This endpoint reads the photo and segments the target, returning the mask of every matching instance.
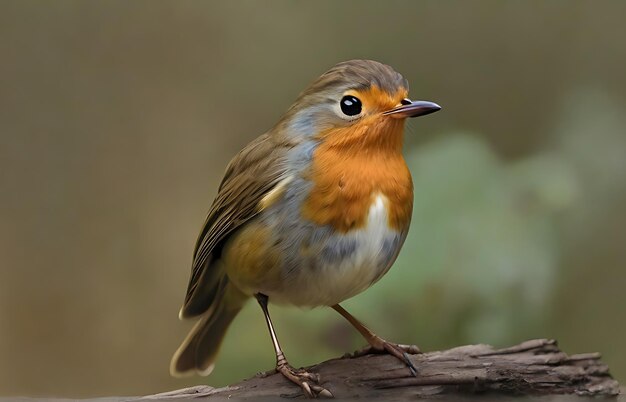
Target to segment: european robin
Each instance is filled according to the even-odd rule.
[[[268,302],[306,307],[330,306],[350,322],[364,337],[369,344],[365,351],[389,353],[398,358],[415,374],[416,369],[406,353],[418,353],[417,347],[390,343],[376,335],[338,304],[367,289],[387,272],[397,257],[408,232],[412,212],[413,188],[411,176],[402,154],[404,122],[406,118],[421,116],[441,110],[437,104],[425,101],[411,101],[408,97],[408,81],[389,66],[370,60],[353,60],[338,64],[322,75],[303,92],[274,127],[253,141],[237,154],[228,165],[195,247],[192,271],[180,318],[200,318],[174,355],[170,367],[172,374],[178,376],[195,372],[206,376],[212,372],[219,347],[230,324],[248,299],[255,296],[264,314],[276,355],[276,370],[301,387],[308,397],[333,395],[321,386],[316,374],[292,368],[282,351],[268,311]]]

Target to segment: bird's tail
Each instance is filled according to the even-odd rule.
[[[172,358],[170,366],[170,374],[176,377],[180,377],[197,373],[201,375],[209,375],[213,370],[216,357],[225,334],[232,321],[242,308],[249,297],[245,295],[229,282],[225,288],[222,297],[219,297],[194,326]]]

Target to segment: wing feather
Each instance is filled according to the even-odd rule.
[[[248,145],[229,163],[215,199],[209,211],[202,230],[196,243],[191,275],[183,307],[180,314],[181,317],[192,317],[203,313],[209,308],[223,286],[223,273],[216,262],[221,254],[221,248],[226,240],[234,231],[261,211],[261,201],[269,193],[286,177],[286,163],[285,156],[288,149],[294,145],[287,141],[278,141],[266,133]]]

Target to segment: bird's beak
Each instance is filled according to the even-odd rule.
[[[439,105],[433,102],[425,101],[414,101],[409,104],[404,104],[387,111],[382,114],[396,118],[402,118],[423,116],[429,114],[439,111],[441,108]]]

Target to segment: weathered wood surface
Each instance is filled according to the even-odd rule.
[[[478,394],[539,396],[544,395],[615,396],[619,394],[619,383],[610,376],[608,367],[601,362],[599,353],[587,353],[568,356],[559,349],[555,341],[540,339],[525,342],[509,348],[495,349],[487,345],[467,345],[444,351],[431,352],[411,356],[418,370],[418,377],[411,376],[408,369],[395,358],[387,355],[368,355],[356,358],[343,358],[330,360],[311,367],[312,372],[319,373],[322,385],[333,393],[336,398],[361,398],[387,400],[405,400],[409,398],[427,398],[438,396],[438,400],[463,400],[458,397]],[[281,375],[269,372],[224,388],[202,386],[144,397],[144,400],[183,400],[188,397],[215,400],[238,398],[248,398],[303,397],[299,388],[284,379]]]
[[[509,348],[497,349],[487,345],[467,345],[448,350],[431,352],[411,356],[418,370],[418,377],[411,376],[408,369],[396,358],[386,355],[368,355],[355,358],[340,358],[330,360],[308,368],[320,375],[322,385],[329,390],[339,399],[359,398],[392,401],[435,398],[442,402],[476,401],[476,395],[480,395],[478,400],[552,402],[598,400],[598,395],[623,402],[623,397],[614,398],[620,393],[619,383],[610,376],[608,367],[601,362],[599,353],[587,353],[568,356],[558,348],[555,341],[540,339],[525,342]],[[90,400],[99,402],[140,401],[224,401],[242,398],[257,401],[272,401],[287,398],[304,398],[299,388],[274,372],[267,372],[225,388],[201,386],[141,397],[122,397],[100,398]],[[24,397],[22,401],[33,401]]]

